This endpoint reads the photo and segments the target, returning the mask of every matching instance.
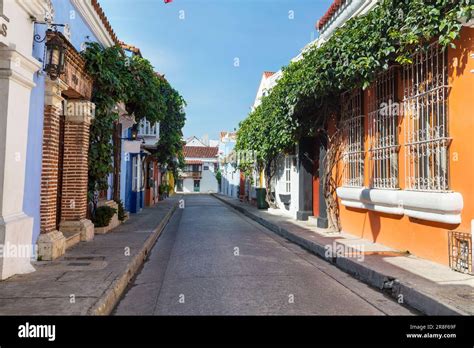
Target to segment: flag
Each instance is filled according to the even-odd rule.
[[[170,3],[174,0],[164,0],[165,5],[166,3]]]

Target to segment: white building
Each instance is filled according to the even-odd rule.
[[[33,226],[33,217],[26,215],[24,208],[24,193],[26,170],[27,144],[30,109],[30,98],[32,89],[36,86],[34,78],[37,72],[41,70],[42,65],[32,54],[35,20],[44,21],[45,17],[53,12],[51,2],[46,0],[31,0],[27,1],[13,0],[0,0],[0,245],[2,249],[0,253],[0,280],[5,279],[15,274],[27,273],[33,271],[30,260],[34,253],[32,244]],[[18,254],[9,256],[8,250],[19,250]]]
[[[365,14],[375,7],[379,0],[347,0],[342,2],[341,1],[341,5],[337,7],[336,11],[330,15],[326,16],[326,15],[318,21],[317,26],[320,35],[319,40],[321,44],[329,39],[335,31],[338,28],[342,26],[350,19]]]
[[[307,160],[302,157],[300,153],[306,153],[307,149],[299,144],[295,148],[291,153],[283,154],[279,157],[272,186],[275,199],[279,209],[275,213],[286,215],[296,219],[305,220],[312,215],[312,209],[307,192],[301,192],[307,186],[311,176],[307,169],[303,169],[303,162]],[[270,93],[271,89],[276,85],[284,73],[280,70],[274,73],[266,71],[262,75],[261,80],[252,109],[255,110],[261,103],[262,98]],[[263,173],[254,173],[253,185],[246,184],[248,197],[251,202],[256,201],[256,188],[261,188],[265,187],[265,179]],[[303,53],[313,46],[319,44],[319,40],[314,40],[306,45],[301,51],[292,61],[297,61],[302,59]]]
[[[219,190],[216,174],[218,170],[218,147],[212,146],[208,146],[203,142],[195,137],[191,137],[187,141],[183,148],[185,160],[185,168],[179,174],[179,178],[176,183],[176,191],[186,193],[217,193]]]
[[[236,142],[236,132],[221,132],[219,142],[219,159],[221,175],[220,192],[225,195],[236,198],[239,198],[240,172],[237,166],[237,156],[234,150]]]

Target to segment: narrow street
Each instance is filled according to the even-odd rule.
[[[146,263],[115,309],[114,314],[119,315],[411,315],[415,313],[401,306],[378,291],[352,278],[332,265],[287,241],[228,207],[214,197],[207,195],[185,195],[185,209],[178,209],[154,247]]]

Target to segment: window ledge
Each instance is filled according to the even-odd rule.
[[[449,192],[445,193],[435,192],[426,192],[402,190],[388,190],[363,188],[345,187],[338,187],[337,194],[344,206],[368,210],[397,215],[405,215],[419,219],[450,224],[457,224],[461,223],[461,212],[463,208],[463,198],[461,194],[457,192]]]

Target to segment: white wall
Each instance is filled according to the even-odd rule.
[[[200,180],[200,191],[198,192],[205,193],[217,193],[219,189],[217,180],[215,176],[214,165],[217,161],[211,162],[203,162],[202,167],[202,176]],[[194,192],[194,178],[184,178],[183,181],[183,193],[190,193]],[[210,168],[208,170],[204,170],[205,165]]]
[[[237,190],[240,184],[240,170],[236,169],[229,163],[221,166],[221,172],[222,176],[221,183],[221,188],[220,192],[225,195],[233,197],[238,198],[239,194]]]
[[[296,156],[292,156],[291,167],[291,188],[290,192],[291,198],[289,209],[287,209],[280,198],[280,194],[287,194],[286,189],[285,170],[284,172],[285,165],[285,161],[283,156],[278,162],[278,169],[277,174],[275,177],[276,182],[275,187],[275,194],[277,203],[279,207],[279,211],[285,215],[291,217],[295,219],[297,218],[297,212],[299,209],[298,205],[299,193],[299,174],[297,168],[294,164],[297,164]]]
[[[321,41],[327,41],[337,29],[342,26],[350,19],[365,14],[373,8],[375,7],[379,0],[350,0],[345,3],[331,18],[329,21],[320,32],[320,37]]]
[[[194,137],[193,138],[189,140],[186,144],[186,146],[192,146],[201,147],[205,147],[206,145],[198,139]]]
[[[7,250],[14,249],[28,251],[21,255],[0,255],[0,281],[16,274],[28,273],[35,270],[30,263],[30,259],[33,255],[32,237],[33,233],[33,218],[25,214],[23,205],[27,151],[28,129],[30,110],[30,102],[31,90],[35,87],[34,74],[43,66],[32,56],[33,42],[33,24],[30,17],[41,17],[49,7],[46,1],[10,1],[3,1],[4,6],[2,15],[6,16],[9,21],[2,17],[0,25],[7,27],[6,36],[0,35],[0,134],[0,245],[5,245]]]
[[[200,192],[205,193],[211,192],[215,193],[218,192],[218,184],[217,180],[215,176],[214,165],[214,163],[208,162],[204,162],[203,164],[203,168],[201,182]],[[204,170],[205,165],[209,167],[209,170]]]
[[[192,179],[183,179],[183,191],[181,192],[188,193],[194,192],[194,180]]]

